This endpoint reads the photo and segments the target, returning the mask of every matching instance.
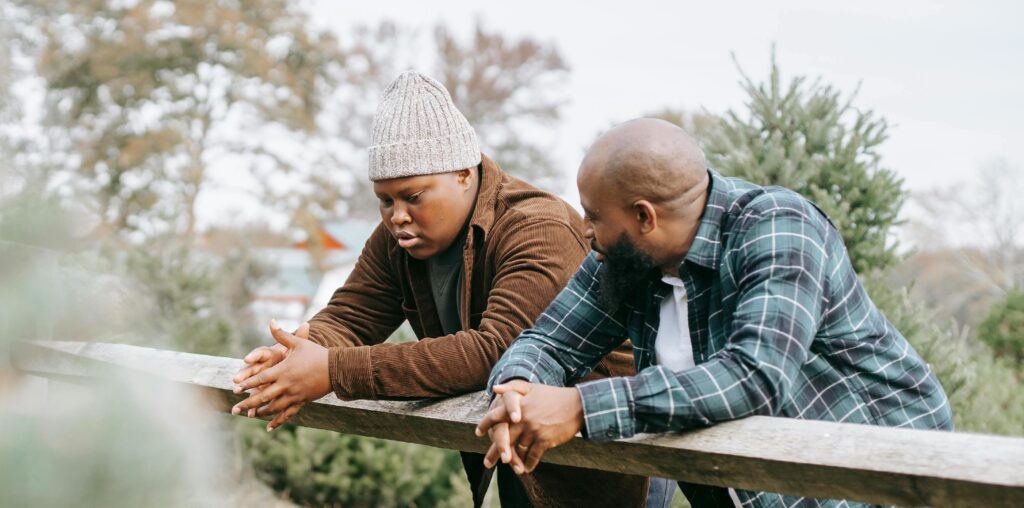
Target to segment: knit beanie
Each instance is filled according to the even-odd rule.
[[[439,82],[417,71],[409,70],[399,75],[385,90],[375,115],[371,133],[371,145],[368,150],[369,160],[369,180],[376,181],[411,176],[452,172],[476,166],[482,161],[476,134],[466,119],[454,105],[449,93]]]

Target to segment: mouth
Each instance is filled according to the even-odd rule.
[[[591,241],[591,247],[595,254],[595,258],[598,262],[602,262],[605,260],[606,256],[603,250],[600,249],[594,241]]]
[[[404,231],[400,231],[395,233],[396,239],[400,247],[407,249],[416,245],[421,241],[418,237],[408,232]]]

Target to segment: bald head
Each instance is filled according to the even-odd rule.
[[[696,143],[684,130],[673,124],[659,119],[639,118],[616,126],[598,138],[588,151],[580,167],[578,180],[597,181],[604,187],[615,189],[626,203],[640,198],[669,206],[676,201],[689,202],[692,195],[699,195],[705,189],[708,177],[703,153]]]

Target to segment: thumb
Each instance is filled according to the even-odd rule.
[[[270,330],[274,338],[277,342],[290,350],[295,347],[295,337],[281,329],[277,323],[273,318],[270,322]]]
[[[303,339],[309,339],[310,326],[307,322],[301,324],[296,330],[293,335],[296,337]]]

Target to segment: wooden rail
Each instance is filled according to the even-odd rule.
[[[1024,439],[975,434],[926,431],[768,417],[751,417],[690,432],[647,436],[601,445],[578,438],[545,454],[545,461],[604,470],[671,478],[693,482],[822,498],[839,498],[903,506],[1024,507]],[[215,410],[227,412],[241,397],[233,393],[231,379],[241,365],[241,360],[114,344],[67,342],[26,342],[15,345],[11,360],[21,371],[45,377],[80,382],[126,369],[206,392]],[[330,395],[306,406],[291,422],[297,425],[458,450],[484,452],[487,443],[473,435],[473,428],[486,409],[486,395],[480,392],[449,399],[410,401],[342,401]]]

